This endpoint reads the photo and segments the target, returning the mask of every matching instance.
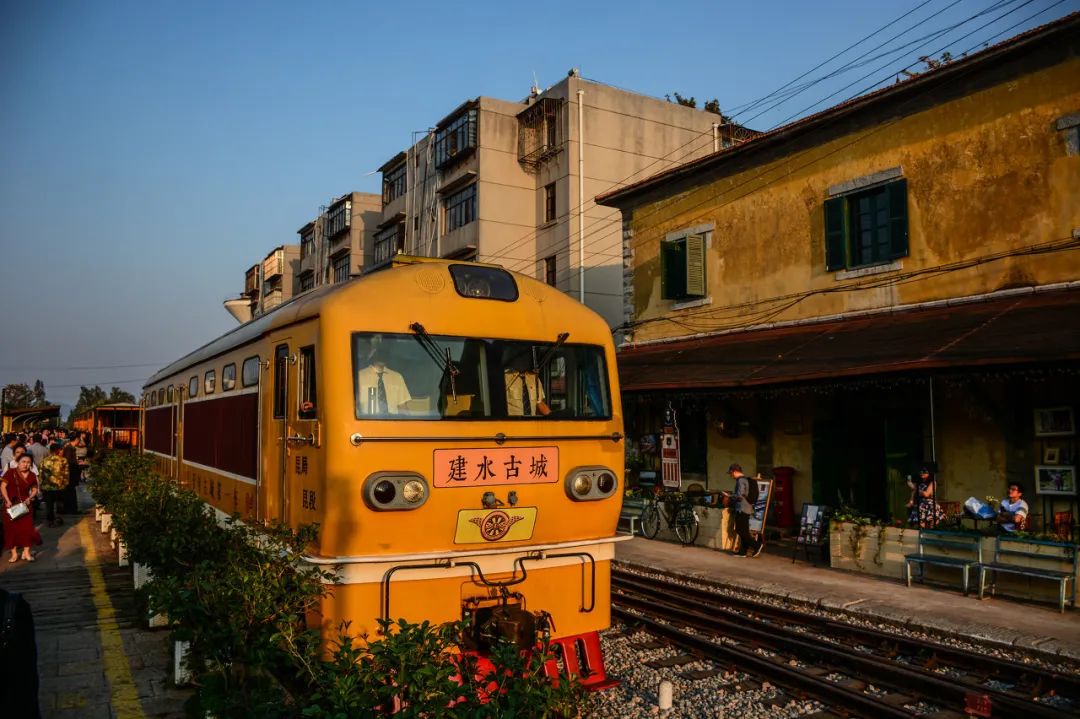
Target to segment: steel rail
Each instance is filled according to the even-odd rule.
[[[678,645],[712,659],[733,663],[741,669],[769,679],[787,687],[794,688],[834,705],[840,706],[864,716],[885,719],[911,719],[915,714],[901,708],[879,703],[875,698],[780,663],[775,662],[750,650],[731,645],[719,643],[681,631],[674,627],[635,613],[613,606],[612,613],[627,623],[640,624],[653,634],[665,637]]]
[[[1014,684],[1018,679],[1031,676],[1036,689],[1044,692],[1052,690],[1058,693],[1080,698],[1080,677],[1002,658],[975,655],[961,649],[927,641],[823,618],[797,610],[759,603],[746,598],[718,594],[707,589],[646,577],[619,569],[612,569],[612,584],[620,582],[658,584],[668,593],[678,593],[698,601],[721,605],[720,609],[731,609],[734,604],[743,609],[794,623],[823,627],[856,639],[861,642],[874,644],[891,643],[909,654],[932,653],[939,659],[963,665],[969,669],[986,673]]]
[[[938,701],[946,701],[954,707],[963,708],[972,695],[990,695],[995,708],[1009,711],[1011,716],[1026,716],[1041,719],[1057,719],[1069,715],[1055,708],[959,679],[945,679],[933,673],[869,655],[852,652],[849,648],[827,643],[809,641],[806,635],[785,627],[766,623],[715,605],[707,607],[709,614],[684,608],[672,603],[680,588],[668,586],[667,582],[659,586],[630,582],[620,579],[612,583],[638,593],[637,597],[625,594],[612,595],[613,602],[625,602],[645,611],[657,612],[657,606],[673,619],[726,636],[740,636],[779,649],[821,656],[835,666],[846,668],[852,676],[866,678],[895,687],[901,679],[903,686]]]

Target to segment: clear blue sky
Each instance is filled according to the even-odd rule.
[[[716,96],[726,112],[774,90],[911,9],[914,13],[806,79],[816,77],[902,33],[886,50],[995,7],[999,9],[950,32],[822,83],[760,117],[737,116],[759,130],[770,127],[852,82],[853,86],[814,109],[834,104],[876,81],[890,81],[890,71],[947,46],[956,54],[1078,10],[1079,0],[908,0],[901,2],[834,1],[513,3],[509,2],[375,3],[110,2],[7,0],[0,4],[0,299],[6,323],[0,347],[0,383],[44,379],[50,400],[73,404],[80,384],[118,384],[136,394],[147,374],[235,325],[220,303],[242,289],[243,271],[276,245],[297,241],[295,232],[331,197],[350,191],[378,191],[379,175],[368,174],[462,101],[481,94],[515,100],[526,96],[535,73],[544,88],[577,66],[586,77],[659,97],[675,91],[703,100]]]

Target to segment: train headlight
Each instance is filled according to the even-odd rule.
[[[617,476],[613,471],[605,467],[592,466],[575,468],[568,473],[565,483],[565,490],[569,498],[575,501],[592,501],[604,499],[615,494],[618,484]]]
[[[377,472],[368,477],[364,482],[362,493],[365,504],[371,509],[377,511],[398,511],[415,509],[425,503],[429,494],[428,486],[423,477],[415,473],[401,472]]]
[[[405,483],[402,489],[402,498],[410,504],[415,504],[422,501],[425,497],[426,493],[426,487],[422,481],[414,479]]]

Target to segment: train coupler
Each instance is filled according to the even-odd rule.
[[[544,671],[547,676],[556,681],[565,676],[576,677],[583,687],[590,691],[600,691],[618,685],[620,680],[609,678],[606,674],[602,648],[598,631],[553,639],[549,645],[556,657],[545,663]]]

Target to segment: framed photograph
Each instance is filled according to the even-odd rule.
[[[1069,436],[1075,434],[1074,414],[1072,407],[1055,407],[1035,409],[1035,435],[1040,437],[1051,436]]]
[[[1045,465],[1057,465],[1060,460],[1060,447],[1046,447],[1044,450],[1044,454],[1043,461]]]
[[[1039,465],[1035,467],[1036,477],[1036,493],[1042,495],[1066,495],[1071,496],[1077,494],[1076,483],[1076,470],[1074,466],[1055,466]]]

